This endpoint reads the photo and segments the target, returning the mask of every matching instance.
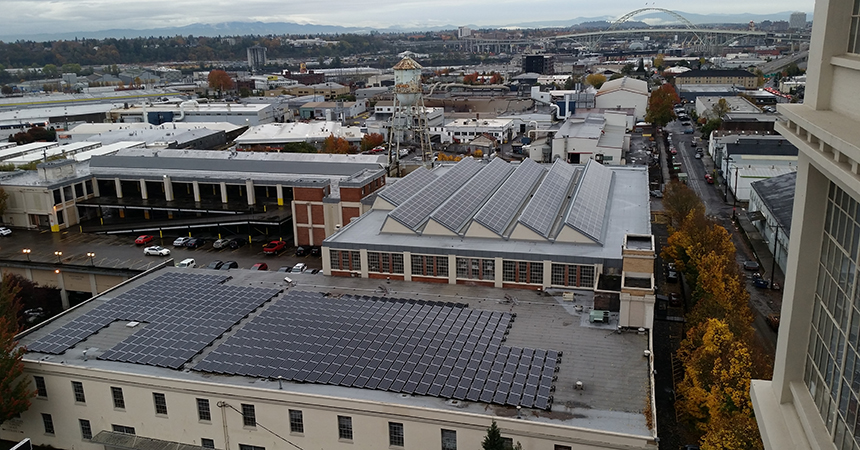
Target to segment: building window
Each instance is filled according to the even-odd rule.
[[[441,450],[457,450],[457,439],[456,430],[441,429]]]
[[[290,430],[293,433],[304,433],[303,420],[303,416],[302,411],[298,410],[289,410]]]
[[[54,205],[57,205],[62,203],[61,191],[58,189],[56,189],[52,191],[54,201]]]
[[[82,403],[86,403],[85,395],[82,383],[76,381],[72,381],[71,384],[72,384],[75,402]]]
[[[530,269],[529,282],[532,284],[543,284],[543,263],[539,262],[530,262]]]
[[[65,223],[64,212],[63,210],[57,210],[56,213],[57,218],[57,222],[60,226],[61,225]]]
[[[595,270],[594,266],[579,266],[580,273],[580,277],[579,286],[583,287],[587,287],[591,288],[594,284],[595,278]]]
[[[860,0],[854,0],[854,2],[851,14],[851,22],[849,38],[848,53],[860,53]]]
[[[559,264],[552,264],[551,271],[551,285],[565,285],[565,271],[566,269],[565,265]]]
[[[93,185],[92,180],[86,180],[85,183],[86,193],[87,195],[91,195],[94,194]]]
[[[241,404],[243,418],[243,422],[244,426],[248,426],[252,427],[256,426],[255,409],[254,405],[246,404]]]
[[[495,272],[494,267],[495,261],[490,259],[468,258],[456,258],[457,270],[457,278],[464,279],[489,280],[494,280],[495,276]]]
[[[47,398],[47,393],[45,381],[42,376],[34,376],[34,381],[36,386],[37,392],[37,396],[43,398]]]
[[[349,440],[353,440],[353,434],[352,421],[351,417],[345,416],[337,416],[338,424],[338,429],[339,439]]]
[[[165,395],[162,393],[153,393],[153,398],[155,409],[156,414],[163,415],[168,415]]]
[[[55,432],[51,414],[43,413],[40,415],[42,416],[45,433],[53,435]]]
[[[112,424],[112,431],[126,434],[135,435],[136,433],[134,427],[131,427],[122,425]]]
[[[198,417],[200,421],[211,421],[211,414],[209,400],[207,399],[203,399],[197,398],[196,401],[197,403]]]
[[[512,261],[503,261],[503,281],[508,282],[516,282],[516,263]]]
[[[239,444],[239,450],[265,450],[265,448],[266,447],[243,444]]]
[[[858,322],[860,307],[852,300],[860,296],[860,288],[855,282],[860,242],[860,204],[831,182],[829,190],[820,257],[818,264],[818,277],[813,304],[813,312],[805,367],[804,380],[835,443],[836,449],[851,449],[857,447],[857,438],[860,434],[860,426],[857,419],[860,400],[858,393],[860,378],[854,375],[860,370],[860,351],[853,346],[860,340],[860,326]]]
[[[424,256],[420,255],[411,255],[411,269],[412,275],[425,275],[424,268]]]
[[[399,253],[388,253],[368,252],[368,263],[370,272],[384,273],[403,274],[403,255]]]
[[[389,446],[404,447],[404,433],[403,424],[399,423],[389,422]]]
[[[74,185],[74,186],[76,198],[84,197],[84,188],[82,183],[78,183]]]
[[[352,263],[351,268],[351,270],[357,271],[361,271],[360,252],[358,251],[350,251],[351,263]]]
[[[114,405],[115,408],[121,409],[125,408],[124,398],[122,388],[116,387],[111,387],[111,391]]]
[[[89,420],[83,419],[79,419],[79,423],[82,437],[82,439],[87,440],[92,439],[92,429]]]
[[[331,266],[332,270],[338,270],[359,271],[361,270],[360,259],[360,252],[356,251],[345,251],[331,250],[330,253]]]
[[[201,438],[201,447],[214,449],[215,447],[214,441],[213,439],[205,438]]]

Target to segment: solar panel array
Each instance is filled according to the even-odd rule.
[[[472,217],[475,212],[497,189],[507,178],[515,168],[500,158],[496,158],[463,186],[462,192],[469,195],[459,195],[448,199],[445,203],[432,213],[430,217],[452,231],[458,233]]]
[[[378,194],[379,196],[397,207],[437,178],[437,175],[423,167],[419,167],[402,179],[388,186]]]
[[[549,238],[554,223],[565,205],[566,198],[575,175],[581,169],[558,160],[552,167],[519,218],[519,222],[531,229],[545,238]]]
[[[29,346],[28,351],[60,354],[115,321],[134,321],[146,323],[144,327],[102,354],[98,359],[143,364],[177,369],[247,315],[277,294],[278,289],[223,285],[228,276],[169,272],[121,294],[88,312]]]
[[[261,314],[251,320],[194,366],[194,370],[215,373],[333,385],[508,405],[550,409],[553,377],[561,356],[557,351],[502,346],[513,317],[508,313],[474,310],[458,304],[372,297],[368,296],[329,298],[319,293],[291,291],[286,297],[276,300]]]
[[[471,158],[465,158],[427,185],[416,194],[389,213],[389,216],[416,232],[424,224],[431,213],[456,192],[473,176],[485,166]]]
[[[525,159],[514,172],[497,191],[478,212],[473,219],[490,230],[501,236],[515,218],[518,212],[534,190],[534,188],[546,172],[544,167],[530,159]]]
[[[572,206],[567,216],[565,223],[596,242],[601,243],[604,221],[609,199],[609,193],[614,175],[612,170],[591,160],[586,168],[575,194]]]

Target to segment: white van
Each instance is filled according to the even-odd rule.
[[[192,258],[188,258],[183,260],[176,265],[176,267],[181,268],[195,268],[196,266],[196,261]]]

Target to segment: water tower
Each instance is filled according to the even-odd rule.
[[[416,145],[425,163],[431,161],[427,116],[424,105],[421,81],[421,72],[422,66],[408,56],[394,66],[394,113],[389,141],[389,162],[394,166],[399,159],[401,144],[410,142]]]

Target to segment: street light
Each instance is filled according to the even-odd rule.
[[[94,261],[93,259],[96,254],[93,252],[89,252],[85,254],[87,255],[86,256],[90,258],[91,262],[91,265],[94,266]]]
[[[61,263],[61,257],[63,253],[62,251],[55,251],[54,253],[57,257],[58,263]]]
[[[30,261],[31,261],[30,257],[31,249],[27,248],[24,248],[22,251],[26,256],[29,262]]]

